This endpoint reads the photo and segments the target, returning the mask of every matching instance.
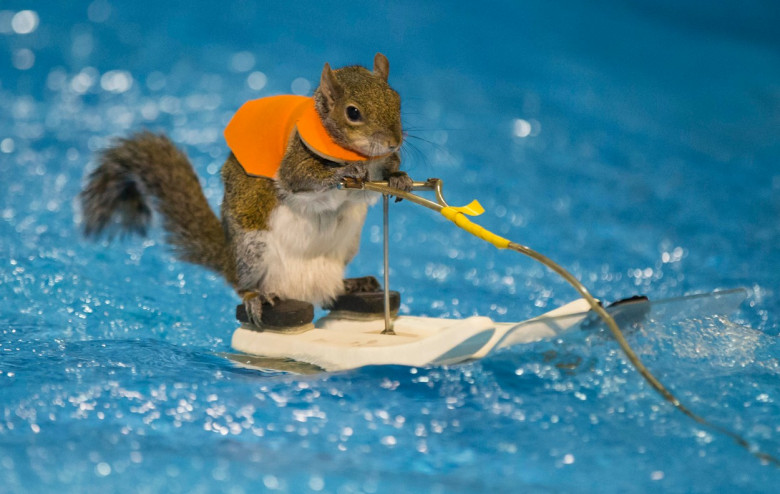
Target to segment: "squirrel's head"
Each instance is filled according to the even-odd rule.
[[[322,73],[320,85],[314,94],[317,110],[322,119],[323,124],[333,139],[342,146],[367,156],[381,156],[398,150],[403,139],[400,115],[400,96],[388,84],[389,64],[387,59],[382,53],[377,53],[374,59],[373,72],[359,66],[349,66],[333,71],[326,62]]]

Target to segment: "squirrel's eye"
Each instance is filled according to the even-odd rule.
[[[351,105],[346,107],[346,112],[347,118],[352,122],[358,122],[362,121],[362,115],[360,111],[357,107]]]

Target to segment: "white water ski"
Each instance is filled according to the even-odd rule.
[[[580,324],[585,319],[594,320],[585,299],[579,299],[535,318],[517,323],[494,322],[490,318],[477,316],[461,319],[451,319],[409,316],[398,316],[394,322],[395,335],[381,334],[385,324],[382,319],[363,321],[342,319],[329,315],[316,321],[314,329],[294,335],[270,331],[260,331],[244,323],[233,334],[232,347],[248,356],[227,355],[241,365],[298,372],[314,369],[329,371],[345,370],[370,365],[393,365],[422,366],[455,364],[484,357],[496,350],[553,337]],[[609,309],[615,318],[622,317],[627,319],[646,318],[674,323],[675,318],[727,314],[736,310],[746,296],[745,290],[737,289],[683,297],[653,302],[637,302]]]

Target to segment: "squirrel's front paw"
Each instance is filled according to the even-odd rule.
[[[413,185],[413,181],[406,172],[399,171],[391,173],[388,178],[388,185],[393,188],[401,190],[405,192],[411,192]],[[396,202],[401,201],[401,198],[396,197]]]
[[[407,192],[411,191],[413,186],[413,180],[409,177],[407,173],[402,171],[390,173],[388,180],[388,186]]]
[[[337,175],[339,181],[347,177],[356,179],[362,181],[367,181],[369,177],[368,169],[365,165],[360,162],[354,162],[341,167],[337,171]]]

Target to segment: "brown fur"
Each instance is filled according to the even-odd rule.
[[[234,219],[238,227],[244,230],[257,230],[266,229],[268,218],[277,202],[277,197],[273,179],[249,176],[245,172],[232,153],[223,166],[221,173],[224,185],[224,194],[222,206],[222,218],[229,216]]]

